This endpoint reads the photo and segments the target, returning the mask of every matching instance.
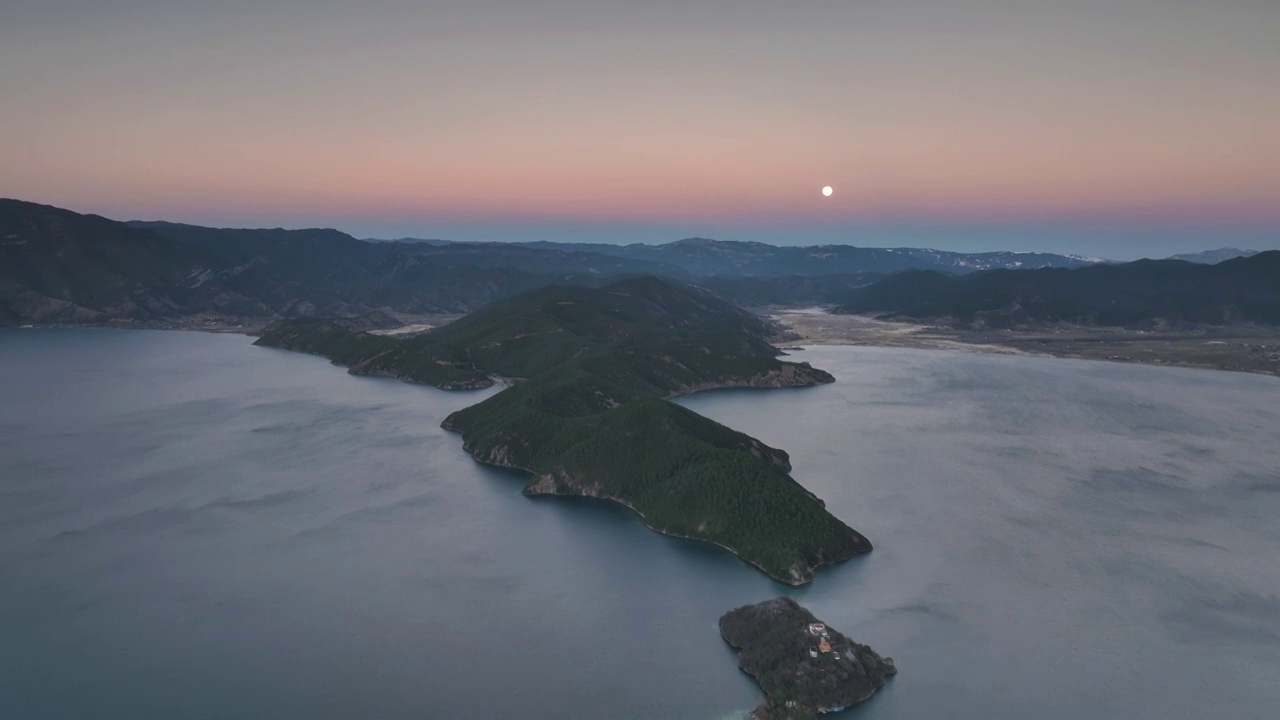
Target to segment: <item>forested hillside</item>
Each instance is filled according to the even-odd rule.
[[[790,478],[787,454],[662,399],[669,396],[720,387],[792,387],[831,382],[831,375],[804,364],[782,362],[766,339],[770,329],[763,321],[702,291],[652,278],[636,278],[598,288],[550,287],[495,304],[435,331],[404,341],[357,331],[328,320],[279,321],[265,330],[258,344],[322,354],[358,373],[390,376],[451,389],[488,386],[495,376],[520,379],[511,387],[446,419],[444,426],[462,433],[465,448],[481,462],[526,470],[535,476],[525,489],[528,495],[584,495],[616,501],[636,510],[650,527],[664,533],[718,543],[781,581],[797,585],[812,581],[814,569],[871,549],[868,540],[828,513],[818,499]]]

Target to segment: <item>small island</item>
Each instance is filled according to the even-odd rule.
[[[756,680],[766,695],[766,700],[751,714],[751,720],[811,720],[819,715],[843,710],[870,699],[897,670],[891,658],[883,658],[869,647],[855,642],[829,627],[792,599],[783,597],[732,610],[720,618],[719,626],[722,637],[739,652],[739,667]]]
[[[553,286],[491,304],[448,325],[417,336],[400,338],[367,330],[382,321],[318,319],[279,321],[266,329],[256,344],[322,355],[358,374],[390,377],[452,390],[508,385],[505,390],[445,418],[442,427],[462,434],[464,449],[482,463],[525,471],[534,476],[523,489],[526,496],[584,496],[620,503],[636,512],[648,527],[663,534],[717,544],[781,582],[799,586],[813,581],[815,570],[871,550],[871,542],[827,511],[823,502],[789,476],[788,454],[668,401],[672,397],[709,389],[806,387],[835,381],[831,375],[808,364],[779,361],[780,351],[767,341],[777,328],[701,289],[643,276],[595,288]]]

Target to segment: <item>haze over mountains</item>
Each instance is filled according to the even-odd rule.
[[[1066,255],[1006,252],[962,253],[915,248],[864,248],[842,245],[798,247],[692,238],[661,245],[521,243],[460,243],[440,241],[364,241],[333,229],[219,229],[165,222],[122,222],[17,200],[0,200],[0,324],[108,324],[186,327],[229,324],[259,327],[277,318],[360,315],[378,310],[408,315],[469,312],[494,301],[551,284],[596,286],[625,275],[658,275],[700,285],[740,305],[839,305],[845,308],[919,316],[966,316],[1004,306],[1025,309],[1046,306],[1033,300],[1044,280],[1058,292],[1078,279],[1105,278],[1079,290],[1101,304],[1118,300],[1106,293],[1125,291],[1125,302],[1147,303],[1124,317],[1153,317],[1171,314],[1178,321],[1229,322],[1239,319],[1272,322],[1267,274],[1216,283],[1176,301],[1213,308],[1167,305],[1164,292],[1198,281],[1186,262],[1162,261],[1121,265],[1115,274],[1094,266],[1098,259]],[[1185,257],[1194,262],[1212,262],[1216,257],[1252,255],[1250,251],[1224,249]],[[1049,312],[1049,316],[1077,321],[1112,317],[1107,312]],[[1156,294],[1139,302],[1129,289],[1132,282]],[[1268,269],[1268,252],[1240,262]],[[1017,291],[975,289],[1016,284]],[[982,303],[972,300],[969,292],[987,293]],[[928,275],[895,275],[907,271],[928,271]]]
[[[1212,250],[1208,250],[1192,253],[1177,254],[1170,257],[1169,259],[1206,264],[1215,264],[1239,257],[1249,257],[1258,254],[1258,250],[1244,250],[1237,248],[1228,247]]]

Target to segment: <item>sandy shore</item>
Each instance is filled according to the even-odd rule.
[[[862,315],[834,315],[818,307],[769,313],[769,317],[781,323],[798,336],[800,344],[823,345],[851,345],[959,350],[1008,354],[1028,354],[1022,350],[997,344],[964,340],[926,325],[894,321],[886,321]]]
[[[1073,326],[1058,326],[1029,330],[972,330],[884,320],[862,315],[834,315],[821,308],[770,310],[764,313],[784,326],[796,337],[780,344],[849,345],[957,350],[1006,354],[1041,355],[1183,367],[1204,368],[1280,375],[1280,328],[1261,326],[1238,326],[1199,328],[1194,330],[1161,331]]]

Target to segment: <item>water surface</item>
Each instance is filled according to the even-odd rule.
[[[250,346],[244,337],[169,332],[34,330],[0,334],[0,718],[723,718],[754,706],[759,694],[718,638],[714,624],[722,611],[786,591],[725,553],[649,533],[628,512],[591,501],[523,498],[520,476],[475,465],[438,425],[446,414],[485,397],[352,376],[320,359]],[[896,658],[903,670],[886,693],[850,715],[881,718],[1271,717],[1280,700],[1280,475],[1280,383],[1266,377],[1061,360],[859,348],[819,348],[798,354],[838,376],[838,384],[800,391],[707,393],[681,402],[791,453],[796,476],[878,546],[873,554],[820,574],[817,584],[791,593],[844,632]]]

